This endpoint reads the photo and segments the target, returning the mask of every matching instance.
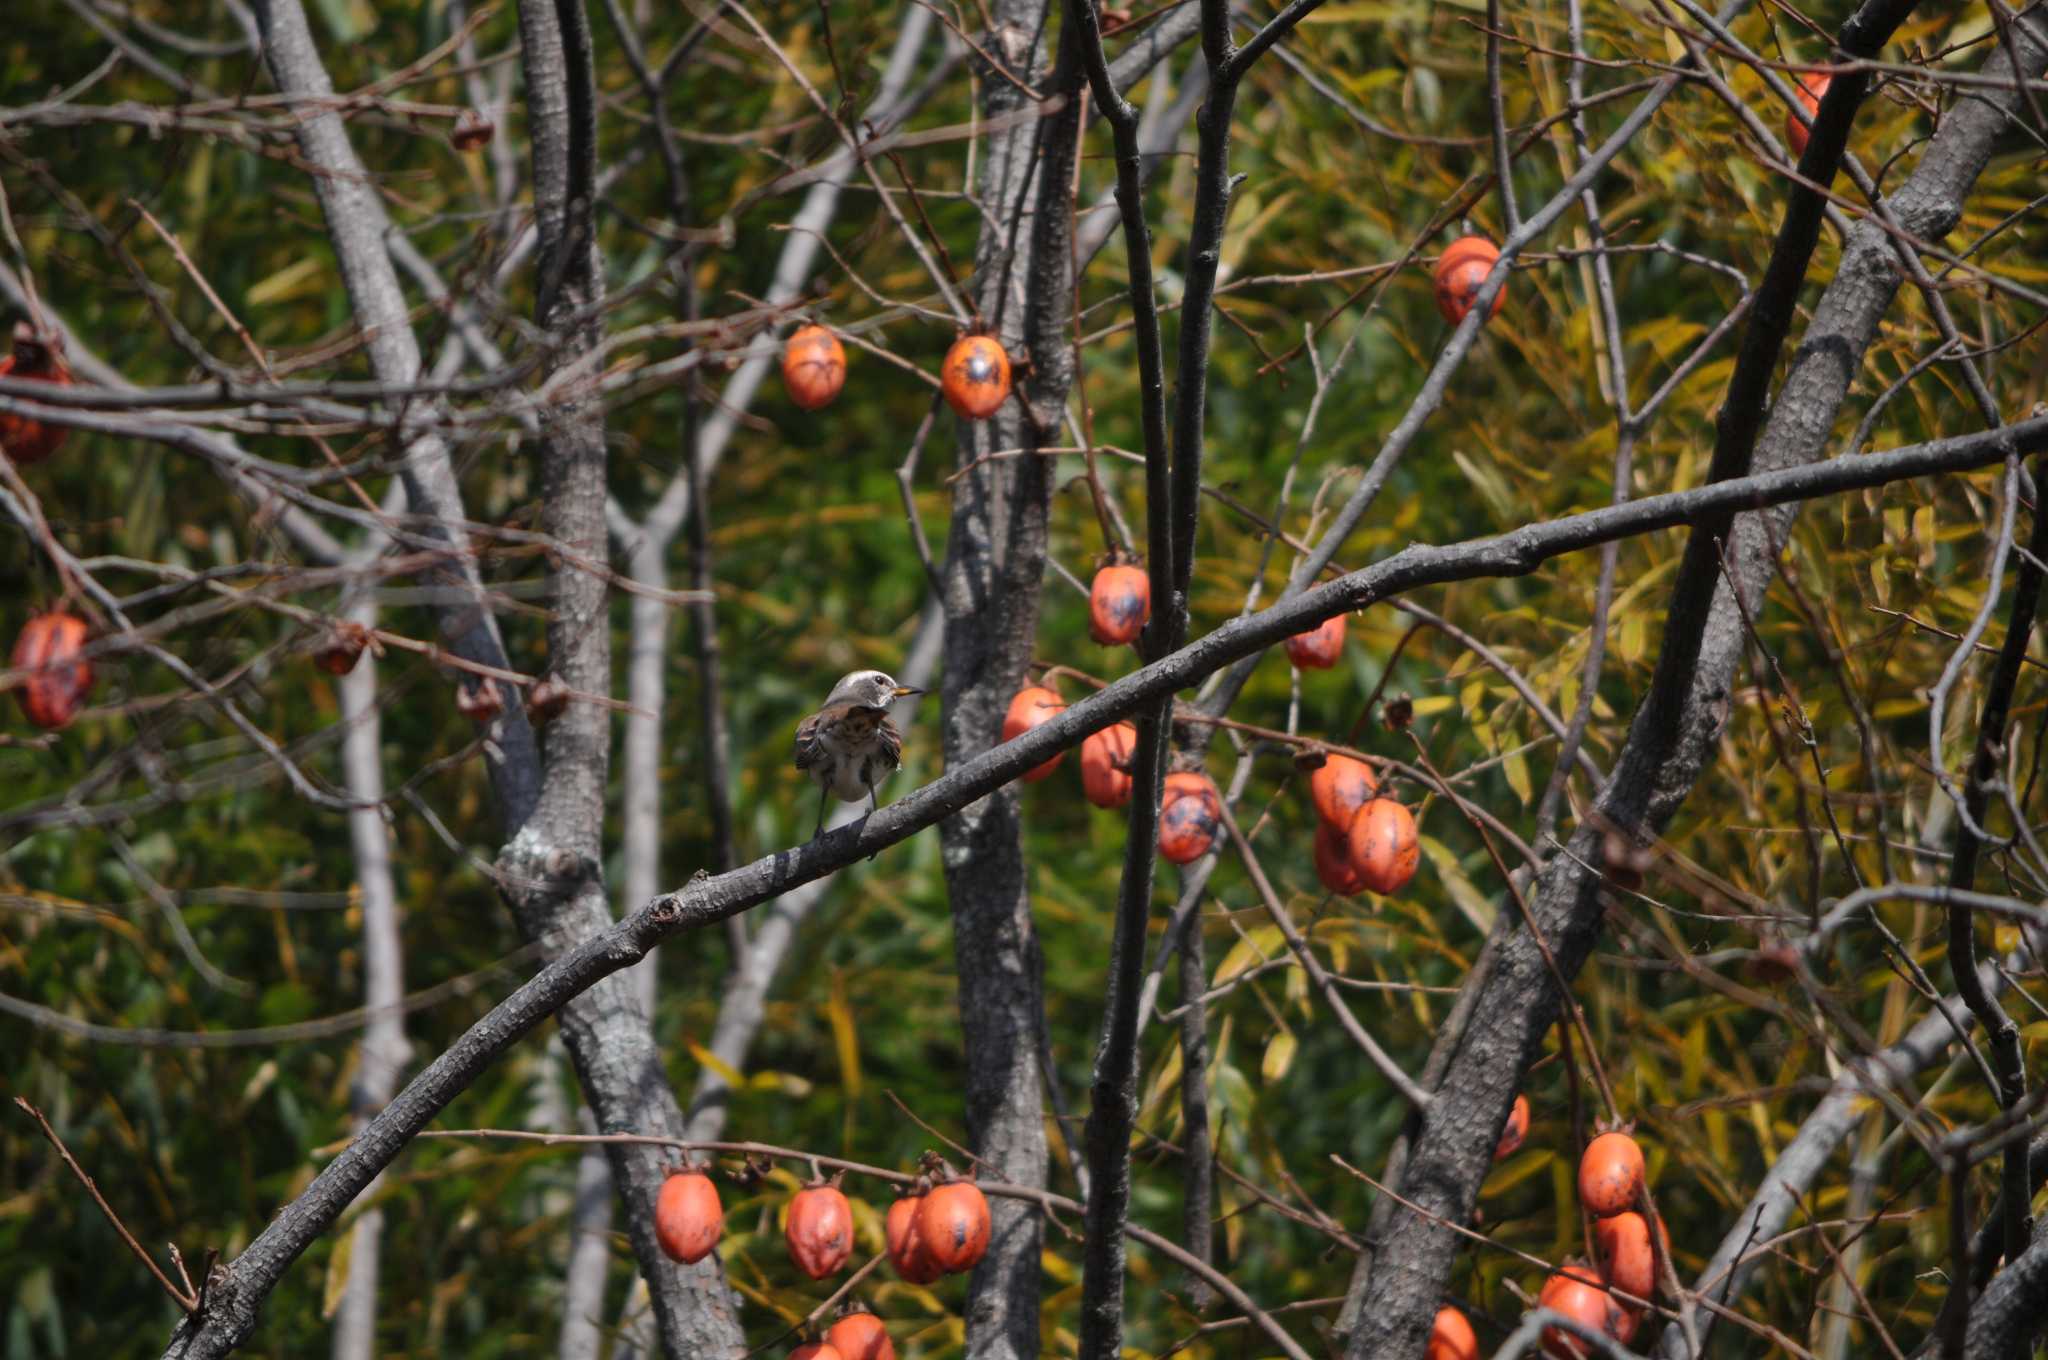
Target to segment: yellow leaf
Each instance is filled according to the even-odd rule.
[[[1261,1079],[1268,1084],[1279,1082],[1290,1068],[1299,1044],[1291,1031],[1283,1030],[1276,1033],[1267,1045],[1261,1064]]]
[[[1532,798],[1531,778],[1524,752],[1519,748],[1505,755],[1503,762],[1503,773],[1518,798],[1526,805]]]
[[[827,1013],[833,1032],[846,1096],[856,1099],[862,1090],[858,1040],[850,1007],[846,999],[843,974],[836,970],[832,973],[830,993],[827,1003]]]
[[[1632,614],[1623,620],[1619,631],[1618,650],[1623,660],[1632,664],[1640,661],[1644,654],[1646,642],[1646,631],[1642,614]]]
[[[729,1084],[737,1088],[746,1087],[746,1078],[738,1071],[718,1058],[696,1041],[692,1040],[687,1043],[687,1049],[700,1065],[710,1069]]]
[[[321,1315],[324,1321],[332,1319],[345,1293],[349,1279],[352,1258],[353,1228],[340,1236],[330,1257],[324,1285]]]
[[[1912,535],[1919,547],[1919,564],[1924,569],[1931,569],[1935,564],[1938,539],[1935,530],[1934,510],[1932,506],[1922,506],[1913,513]]]
[[[1467,877],[1453,852],[1446,846],[1427,834],[1418,837],[1420,847],[1450,894],[1453,902],[1482,933],[1490,933],[1495,913],[1494,904]]]
[[[1453,450],[1453,460],[1500,520],[1513,520],[1515,516],[1515,499],[1506,482],[1496,468],[1483,467],[1460,450]]]
[[[305,257],[291,264],[251,286],[245,296],[246,303],[253,307],[261,307],[312,291],[321,285],[323,262],[316,257]]]
[[[1268,925],[1251,930],[1233,946],[1216,972],[1211,985],[1220,986],[1272,957],[1275,950],[1284,947],[1283,937],[1277,927]]]
[[[791,1073],[775,1071],[762,1071],[746,1080],[745,1089],[760,1091],[780,1092],[799,1099],[808,1096],[814,1088],[813,1083],[804,1077]]]

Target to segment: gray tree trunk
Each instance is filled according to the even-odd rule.
[[[943,862],[952,909],[965,1064],[965,1119],[971,1148],[997,1176],[1034,1188],[1046,1185],[1047,1157],[1037,1039],[1043,1005],[1040,951],[1032,919],[1017,788],[1002,788],[941,823]],[[1030,456],[973,464],[989,451],[1036,444],[1020,400],[1012,399],[985,423],[960,422],[956,458],[964,473],[954,485],[951,523],[942,577],[946,621],[942,683],[945,761],[951,769],[999,742],[1007,704],[1023,684],[1035,639],[1046,553],[1051,481],[1048,461]],[[988,216],[976,252],[977,308],[1013,358],[1024,346],[1030,297],[1067,298],[1062,279],[1034,279],[1024,250],[1031,237],[1038,150],[1047,120],[1030,120],[987,138],[978,190]],[[992,1243],[971,1280],[965,1319],[967,1354],[977,1360],[1022,1360],[1039,1355],[1041,1216],[1021,1201],[992,1200]],[[1042,37],[1050,8],[1045,0],[999,0],[983,47],[1028,83],[1042,74]],[[983,117],[994,120],[1026,104],[1023,93],[997,73],[983,73]]]
[[[1585,867],[1603,863],[1604,826],[1612,824],[1655,835],[1671,820],[1713,754],[1730,706],[1730,686],[1747,644],[1740,610],[1724,576],[1719,580],[1675,719],[1668,725],[1637,718],[1611,779],[1565,853],[1553,857],[1531,893],[1530,909],[1567,979],[1576,975],[1597,938],[1604,909],[1600,879]],[[1545,962],[1527,930],[1508,937],[1416,1143],[1401,1191],[1426,1213],[1467,1223],[1506,1112],[1559,1002]],[[1835,277],[1820,298],[1755,450],[1753,468],[1760,473],[1820,460],[1850,382],[1901,282],[1900,265],[1881,227],[1866,219],[1852,234]],[[1353,1359],[1419,1354],[1460,1242],[1452,1232],[1413,1212],[1396,1212],[1386,1226],[1345,1353]],[[1941,239],[1959,219],[1964,201],[2019,95],[1956,103],[1905,184],[1885,202],[1897,223],[1921,239]],[[1738,517],[1728,547],[1730,570],[1751,608],[1772,575],[1794,510],[1788,507]],[[2041,70],[2046,37],[2038,6],[2016,21],[2030,74]],[[1662,1354],[1683,1353],[1683,1341],[1666,1330]],[[2010,70],[2002,51],[1990,58],[1994,74]]]

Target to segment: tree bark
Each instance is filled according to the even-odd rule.
[[[1673,607],[1657,679],[1591,816],[1538,880],[1529,908],[1567,980],[1576,975],[1597,938],[1603,911],[1600,880],[1584,866],[1601,864],[1606,826],[1623,826],[1644,839],[1661,831],[1678,809],[1714,752],[1730,707],[1730,686],[1747,643],[1742,614],[1714,555],[1705,557],[1706,576],[1687,568],[1674,595],[1700,588],[1710,602],[1688,637],[1682,612]],[[1541,952],[1525,929],[1509,937],[1417,1141],[1401,1190],[1424,1211],[1460,1223],[1468,1221],[1500,1126],[1560,1002]],[[1900,266],[1880,225],[1866,220],[1853,232],[1836,275],[1820,299],[1753,454],[1755,473],[1791,468],[1819,460],[1850,381],[1900,283]],[[1396,1213],[1380,1243],[1346,1352],[1354,1358],[1420,1353],[1459,1239],[1416,1213]],[[1964,195],[1979,174],[2017,93],[1953,107],[1915,171],[1886,204],[1898,223],[1924,240],[1942,238],[1960,217]],[[1783,509],[1736,518],[1728,548],[1728,569],[1752,606],[1771,576],[1793,512]],[[2038,7],[2019,20],[2037,72],[2042,36]],[[1828,128],[1818,119],[1804,164],[1810,166]],[[1674,675],[1665,667],[1675,648],[1694,652]],[[1790,296],[1773,301],[1790,310]]]
[[[979,190],[986,221],[975,255],[978,313],[1013,357],[1028,346],[1034,375],[989,421],[960,423],[949,540],[941,578],[946,619],[942,684],[945,761],[950,770],[1000,742],[1002,718],[1032,659],[1046,556],[1051,477],[1050,461],[1032,456],[980,462],[993,448],[1035,448],[1040,438],[1025,403],[1057,417],[1071,379],[1071,352],[1056,336],[1072,296],[1068,269],[1069,181],[1077,108],[1047,120],[1029,120],[987,138]],[[943,862],[952,909],[966,1074],[965,1117],[971,1148],[995,1173],[1024,1185],[1044,1187],[1048,1162],[1037,1039],[1043,1005],[1040,951],[1032,918],[1017,791],[1006,786],[941,823]],[[1042,1228],[1038,1213],[1015,1201],[996,1200],[990,1249],[972,1276],[966,1310],[967,1354],[977,1360],[1023,1360],[1040,1354],[1039,1301]],[[999,0],[983,49],[1026,84],[1041,79],[1048,0]],[[1008,79],[984,72],[982,115],[992,121],[1026,106],[1026,96]]]
[[[539,434],[542,530],[598,562],[608,554],[603,406],[586,389],[599,372],[603,283],[595,237],[596,119],[590,36],[581,0],[520,0],[519,18],[533,152],[532,180],[538,230],[536,322],[549,340],[543,382],[550,395]],[[534,813],[502,849],[498,864],[508,875],[506,895],[526,937],[558,946],[588,938],[613,925],[601,863],[611,729],[609,713],[593,705],[573,704],[544,728],[542,791]],[[561,1030],[600,1131],[681,1134],[684,1123],[632,980],[614,975],[586,992],[561,1013]],[[715,1257],[688,1267],[669,1260],[654,1237],[653,1211],[668,1159],[659,1147],[607,1145],[611,1175],[625,1202],[627,1225],[667,1351],[673,1358],[741,1354],[745,1336]],[[611,685],[608,585],[600,576],[565,561],[554,569],[548,636],[551,672],[576,691],[605,694]]]
[[[1728,508],[1773,506],[1907,479],[1981,468],[2017,455],[2048,451],[2048,415],[1991,431],[1639,499],[1490,537],[1441,547],[1417,546],[1251,616],[1240,618],[1088,696],[1021,737],[975,756],[850,827],[767,855],[715,878],[700,875],[673,892],[656,897],[602,933],[567,946],[432,1060],[265,1228],[240,1256],[208,1273],[203,1311],[179,1321],[166,1347],[165,1360],[223,1357],[254,1331],[260,1306],[294,1262],[445,1107],[506,1051],[596,983],[631,965],[668,938],[728,919],[931,828],[1002,791],[1032,768],[1138,709],[1329,618],[1425,585],[1528,573],[1556,555],[1702,518]]]

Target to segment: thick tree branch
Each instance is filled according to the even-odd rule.
[[[1556,857],[1536,884],[1531,909],[1567,978],[1577,974],[1601,924],[1600,843],[1608,827],[1624,827],[1640,839],[1653,836],[1678,809],[1708,760],[1728,711],[1728,688],[1747,643],[1740,609],[1723,583],[1723,545],[1733,532],[1727,575],[1752,599],[1774,573],[1785,515],[1717,520],[1695,531],[1674,594],[1656,675],[1596,810],[1573,839],[1572,853]],[[1713,475],[1806,463],[1818,457],[1851,375],[1899,285],[1899,265],[1880,224],[1867,218],[1853,234],[1836,277],[1822,297],[1754,461],[1764,396],[1820,221],[1820,194],[1799,186],[1757,300],[1722,421]],[[1457,1223],[1468,1217],[1502,1120],[1558,1004],[1546,965],[1524,935],[1509,940],[1473,1027],[1420,1137],[1402,1190],[1430,1213]],[[1421,1345],[1455,1246],[1452,1235],[1421,1217],[1397,1216],[1385,1235],[1347,1354],[1362,1357]],[[1955,109],[1891,205],[1897,219],[1918,235],[1940,237],[1955,220],[2004,117],[1988,104]],[[1838,159],[1854,109],[1854,91],[1835,90],[1823,104],[1804,163],[1806,180],[1823,178]],[[1844,28],[1843,47],[1862,55],[1876,50],[1906,11],[1898,3],[1870,5]]]
[[[1029,733],[950,765],[941,777],[854,825],[654,899],[617,924],[563,952],[438,1056],[221,1274],[197,1332],[179,1331],[166,1357],[223,1356],[254,1330],[257,1308],[293,1262],[416,1134],[505,1050],[577,995],[681,931],[719,922],[906,839],[1013,783],[1023,773],[1099,730],[1233,662],[1333,616],[1427,584],[1530,572],[1553,556],[1680,524],[1734,507],[1757,509],[1917,477],[1986,467],[2018,454],[2048,450],[2048,416],[1993,431],[1865,456],[1789,468],[1601,509],[1494,537],[1441,547],[1414,547],[1254,615],[1236,621],[1084,698]]]
[[[599,562],[607,551],[604,410],[590,386],[601,366],[603,284],[596,241],[596,98],[588,19],[581,0],[519,0],[521,44],[533,148],[532,182],[538,230],[536,323],[549,339],[545,385],[559,395],[543,413],[539,442],[542,529]],[[602,932],[613,921],[602,869],[611,726],[609,715],[591,704],[572,704],[544,728],[542,792],[534,814],[499,854],[514,914],[530,940],[571,941]],[[613,977],[563,1010],[562,1034],[601,1131],[683,1131],[682,1114],[666,1078],[646,1011],[628,977]],[[672,1358],[737,1354],[745,1348],[736,1308],[714,1257],[689,1267],[668,1259],[654,1236],[654,1204],[666,1172],[657,1151],[616,1144],[608,1149],[613,1180],[626,1207],[626,1223],[666,1349]],[[603,579],[564,562],[555,565],[548,635],[550,668],[575,691],[611,692],[610,603]]]

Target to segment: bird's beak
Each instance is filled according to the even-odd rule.
[[[896,697],[901,697],[924,694],[926,691],[916,687],[898,685],[893,692]]]

